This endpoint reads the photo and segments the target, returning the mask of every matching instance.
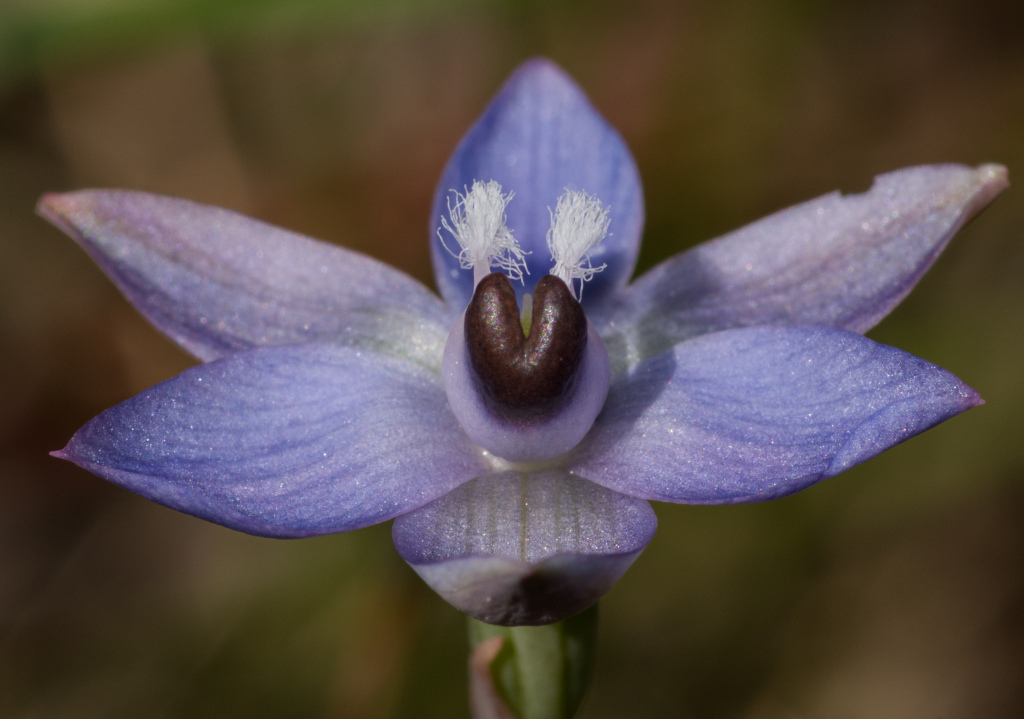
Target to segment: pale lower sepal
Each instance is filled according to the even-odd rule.
[[[654,512],[646,501],[622,495],[562,471],[552,470],[531,473],[505,472],[477,478],[424,507],[397,518],[393,528],[394,543],[401,556],[444,599],[467,614],[484,622],[509,626],[546,624],[559,621],[589,607],[611,588],[652,538],[657,524]]]

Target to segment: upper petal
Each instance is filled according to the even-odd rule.
[[[435,197],[431,221],[431,251],[438,286],[446,301],[460,310],[467,305],[473,293],[473,272],[459,269],[459,262],[444,249],[434,234],[448,210],[447,202],[453,189],[461,192],[475,181],[495,181],[515,195],[506,208],[507,224],[524,250],[530,275],[536,280],[552,268],[545,237],[552,221],[550,214],[566,187],[594,194],[610,211],[609,234],[590,255],[594,265],[609,264],[588,283],[582,299],[585,307],[599,305],[628,281],[635,265],[643,219],[643,198],[639,176],[634,160],[618,133],[600,116],[574,81],[551,61],[537,58],[520,66],[461,141],[442,174]],[[519,298],[530,289],[517,287]]]
[[[947,371],[901,350],[879,344],[853,332],[817,327],[731,329],[689,340],[614,377],[605,409],[568,463],[570,470],[617,491],[649,499],[704,504],[760,501],[787,495],[847,469],[981,402],[977,393]]]
[[[848,196],[833,193],[780,212],[665,261],[634,282],[615,306],[614,328],[604,333],[615,364],[649,357],[688,337],[729,328],[759,325],[819,324],[865,333],[905,297],[956,232],[1008,185],[1005,168],[989,164],[976,169],[955,165],[937,165],[905,169],[879,176],[868,193]]]
[[[499,472],[477,478],[432,503],[396,519],[392,533],[399,553],[435,591],[457,608],[485,622],[508,625],[543,624],[559,621],[586,608],[606,593],[654,536],[656,517],[648,502],[619,494],[557,469],[534,472]]]
[[[345,343],[407,358],[429,368],[439,369],[442,349],[450,324],[441,301],[422,285],[401,272],[361,254],[307,238],[221,208],[139,192],[117,191],[85,191],[47,196],[40,201],[39,212],[79,242],[144,316],[182,347],[204,361],[255,346],[327,341]]]
[[[264,536],[295,537],[340,532],[386,520],[432,500],[486,470],[480,451],[470,445],[447,409],[443,390],[435,374],[405,361],[343,345],[313,344],[254,349],[192,368],[104,412],[82,427],[58,455],[158,503],[239,530]]]

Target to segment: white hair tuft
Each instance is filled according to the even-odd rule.
[[[562,279],[578,299],[582,296],[583,283],[588,281],[598,272],[606,268],[606,263],[595,267],[590,261],[590,253],[607,234],[610,221],[609,212],[596,197],[585,192],[566,189],[565,193],[559,198],[555,210],[551,212],[551,227],[547,234],[547,243],[554,265],[549,273]],[[577,279],[581,282],[578,296],[573,281]]]
[[[459,260],[462,269],[474,269],[474,285],[490,272],[492,267],[502,270],[513,280],[523,281],[523,272],[527,272],[525,254],[506,225],[505,207],[513,197],[513,193],[503,194],[500,184],[493,180],[486,182],[474,181],[471,189],[466,189],[464,194],[452,189],[454,204],[451,197],[447,200],[450,220],[441,217],[442,228],[452,235],[459,246],[459,252],[453,251],[445,241],[439,227],[437,234],[444,248]]]

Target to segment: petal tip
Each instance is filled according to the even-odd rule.
[[[76,433],[63,448],[49,452],[49,456],[62,460],[70,462],[82,468],[95,474],[102,469],[102,464],[96,461],[95,457],[91,458],[87,456],[87,452],[83,452],[79,440],[79,433]]]
[[[1010,186],[1008,178],[1008,171],[1006,167],[995,163],[988,163],[976,168],[975,175],[980,186],[978,193],[973,204],[973,211],[976,212],[985,206]]]
[[[543,56],[535,56],[521,63],[509,78],[507,85],[511,86],[522,83],[543,84],[561,84],[576,87],[576,84],[565,70],[551,59]]]
[[[60,221],[60,218],[68,214],[70,207],[73,203],[73,195],[70,193],[46,193],[40,197],[35,209],[37,214],[47,220],[55,223]]]
[[[985,185],[995,187],[1001,190],[1009,187],[1008,175],[1008,171],[1005,166],[995,163],[986,163],[976,168],[977,175]]]
[[[984,400],[972,388],[962,385],[958,397],[939,395],[918,401],[905,399],[891,404],[865,421],[853,431],[833,458],[821,478],[832,477],[965,411],[984,404]]]
[[[988,163],[972,168],[965,168],[969,171],[965,176],[966,181],[950,194],[950,198],[962,206],[962,220],[957,230],[979,214],[999,195],[1009,187],[1008,172],[1007,167],[994,163]]]
[[[76,239],[81,236],[77,228],[76,217],[81,217],[86,208],[84,200],[89,191],[80,191],[68,193],[47,193],[40,197],[35,209],[37,215],[46,220],[71,237]]]
[[[527,60],[517,67],[505,82],[497,97],[502,97],[514,104],[523,101],[528,101],[532,97],[545,97],[557,103],[574,103],[581,102],[590,109],[590,102],[583,90],[572,76],[558,64],[546,57],[538,56]]]
[[[958,385],[959,403],[950,400],[949,406],[956,409],[950,417],[973,408],[983,405],[986,403],[978,391],[959,380],[955,378],[954,379]]]

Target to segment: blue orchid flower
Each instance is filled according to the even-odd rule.
[[[284,231],[222,209],[137,192],[87,191],[43,197],[39,212],[79,242],[155,327],[204,362],[97,416],[54,454],[160,504],[241,531],[269,537],[303,537],[346,531],[393,519],[396,550],[438,593],[459,609],[486,622],[513,625],[555,622],[589,606],[612,586],[653,537],[657,521],[648,500],[705,504],[755,502],[789,495],[853,466],[981,402],[976,392],[936,365],[862,336],[909,292],[957,230],[1008,185],[1003,167],[925,166],[882,175],[864,195],[824,195],[671,258],[630,283],[644,221],[639,173],[626,146],[565,73],[547,60],[533,60],[517,70],[462,141],[444,171],[434,203],[431,252],[440,298],[408,276],[369,257]]]

